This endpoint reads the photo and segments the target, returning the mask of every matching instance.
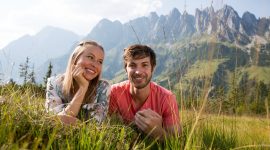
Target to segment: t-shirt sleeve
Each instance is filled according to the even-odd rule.
[[[164,102],[163,109],[164,107],[163,120],[163,125],[164,127],[173,126],[179,126],[180,124],[179,111],[175,95],[172,94],[171,96],[170,94]]]
[[[47,112],[51,112],[55,114],[57,114],[63,110],[65,106],[65,104],[63,104],[62,99],[60,97],[59,93],[60,91],[58,90],[61,90],[57,81],[56,77],[51,77],[49,78],[48,79],[46,89],[46,95],[45,108]]]

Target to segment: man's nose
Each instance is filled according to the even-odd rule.
[[[141,74],[142,72],[141,68],[136,68],[135,73],[136,74]]]

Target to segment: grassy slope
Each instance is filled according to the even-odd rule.
[[[263,81],[265,83],[270,84],[270,67],[264,67],[256,66],[252,66],[250,67],[245,68],[244,67],[243,72],[247,72],[249,75],[249,79],[254,79],[258,81]]]
[[[226,60],[224,59],[213,59],[215,60],[205,61],[207,60],[200,61],[196,61],[191,67],[188,71],[188,72],[185,76],[186,79],[191,79],[200,77],[204,77],[211,78],[214,73],[215,73],[218,68],[218,65],[224,62]]]
[[[181,80],[182,81],[181,84],[182,84],[181,86],[182,88],[186,88],[187,84],[189,84],[188,82],[186,83],[185,81],[189,81],[196,78],[202,77],[206,77],[207,79],[211,79],[213,75],[217,70],[218,69],[218,65],[226,61],[226,59],[215,59],[213,60],[208,60],[210,61],[202,60],[196,61],[188,70],[188,71]],[[179,83],[175,85],[175,88],[180,87],[179,84],[181,83]]]

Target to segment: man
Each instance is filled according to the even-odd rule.
[[[155,138],[159,138],[164,139],[168,135],[174,135],[180,133],[180,129],[179,112],[176,100],[176,98],[173,93],[151,81],[152,75],[154,71],[156,64],[156,56],[153,50],[149,47],[145,45],[140,45],[136,44],[129,47],[125,49],[123,57],[124,59],[124,65],[128,76],[128,80],[117,84],[112,85],[111,90],[110,100],[109,107],[109,114],[111,115],[114,113],[118,114],[122,118],[125,123],[135,123],[136,126],[145,133],[150,135]]]

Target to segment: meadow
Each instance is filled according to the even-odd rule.
[[[44,103],[45,99],[42,90],[38,89],[33,86],[18,86],[10,84],[11,85],[2,86],[0,90],[0,149],[270,149],[270,122],[268,113],[264,116],[248,116],[226,115],[221,112],[213,114],[207,113],[206,109],[209,102],[203,101],[198,109],[187,109],[182,105],[179,106],[182,125],[182,135],[169,138],[162,142],[150,138],[146,135],[141,134],[129,126],[113,121],[108,118],[103,124],[97,124],[93,121],[82,122],[74,126],[63,125],[57,118],[45,112]]]

